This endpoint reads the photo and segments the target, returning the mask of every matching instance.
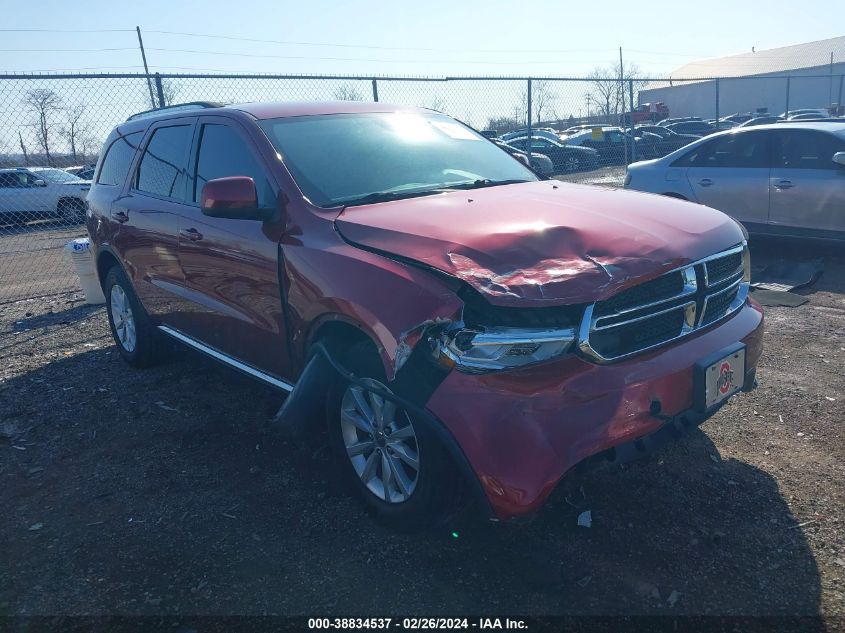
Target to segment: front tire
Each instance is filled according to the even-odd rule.
[[[394,528],[407,531],[442,524],[458,510],[460,498],[458,480],[454,468],[442,446],[426,422],[420,421],[397,405],[360,386],[339,379],[327,395],[327,411],[329,440],[339,460],[342,477],[348,482],[369,511],[380,520]],[[342,359],[343,365],[370,386],[389,391],[380,359],[369,341],[352,346]]]
[[[154,365],[165,357],[165,347],[161,335],[153,325],[140,303],[124,271],[118,266],[114,266],[107,272],[104,288],[109,326],[121,357],[129,364],[136,367],[145,367]]]

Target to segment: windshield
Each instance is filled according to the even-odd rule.
[[[57,169],[44,169],[32,172],[39,178],[57,183],[74,182],[80,180],[78,177],[65,171]]]
[[[264,120],[261,125],[306,197],[319,207],[367,203],[403,197],[413,197],[455,188],[469,188],[538,180],[537,176],[521,163],[471,129],[444,115],[409,112],[320,115]]]

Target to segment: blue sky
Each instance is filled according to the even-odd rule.
[[[620,45],[627,60],[654,75],[666,74],[687,61],[763,49],[843,35],[842,21],[833,19],[837,2],[824,1],[710,2],[655,3],[606,0],[600,3],[429,0],[425,2],[295,2],[260,0],[150,1],[130,2],[95,0],[71,5],[57,0],[44,0],[21,11],[5,11],[0,29],[86,30],[131,29],[123,32],[0,32],[0,71],[42,71],[84,69],[125,72],[138,70],[141,63],[134,26],[142,27],[150,68],[161,72],[216,71],[443,76],[447,75],[582,75],[599,66],[616,62]],[[251,41],[167,34],[163,31],[274,41]]]

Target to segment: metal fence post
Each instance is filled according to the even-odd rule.
[[[159,73],[155,73],[155,82],[159,105],[162,108],[166,106],[163,87],[162,79]]]
[[[785,114],[787,118],[789,111],[790,93],[790,76],[786,76],[786,87],[785,110]]]
[[[841,109],[845,104],[843,104],[843,81],[845,81],[845,75],[840,75],[839,90],[839,94],[837,104]]]
[[[634,134],[634,104],[633,81],[631,78],[629,81],[629,92],[630,110],[631,114],[629,118],[630,124],[631,148],[631,161],[632,163],[636,161],[636,140]]]
[[[372,80],[372,87],[373,101],[375,102],[379,102],[378,93],[377,81],[374,77]]]
[[[718,76],[715,81],[715,114],[717,130],[720,116],[720,81]]]
[[[527,112],[528,148],[529,157],[531,152],[532,122],[532,82],[531,78],[528,78],[527,83]]]

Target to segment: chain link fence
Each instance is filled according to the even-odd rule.
[[[377,101],[425,107],[451,115],[490,136],[503,137],[516,148],[549,156],[552,176],[565,180],[600,185],[621,185],[628,162],[660,156],[677,147],[648,129],[660,120],[679,117],[714,119],[716,128],[730,125],[718,119],[737,112],[778,114],[801,108],[827,107],[830,114],[841,113],[843,75],[827,75],[715,78],[678,80],[610,77],[542,78],[454,77],[445,78],[166,74],[0,75],[0,304],[36,297],[78,290],[78,280],[61,248],[73,238],[84,236],[85,199],[101,145],[113,127],[135,113],[168,104],[195,101],[223,102],[344,100]],[[567,160],[559,145],[589,147],[595,159]]]

